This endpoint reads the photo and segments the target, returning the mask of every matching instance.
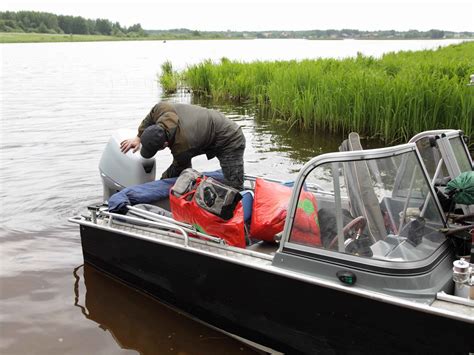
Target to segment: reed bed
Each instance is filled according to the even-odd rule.
[[[180,74],[173,70],[172,62],[167,60],[161,66],[161,73],[158,79],[163,90],[165,94],[172,94],[176,92],[178,87],[180,84]]]
[[[340,133],[355,131],[364,136],[378,137],[388,142],[405,141],[422,130],[449,128],[461,129],[472,137],[474,120],[474,86],[468,86],[470,74],[474,74],[474,42],[466,42],[435,50],[389,53],[378,59],[361,55],[340,60],[334,59],[322,59],[295,61],[258,62],[247,63],[232,61],[224,58],[218,63],[207,61],[190,66],[181,74],[185,84],[192,89],[194,94],[210,96],[219,100],[252,101],[268,114],[269,118],[299,129]]]

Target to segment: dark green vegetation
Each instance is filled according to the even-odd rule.
[[[167,94],[172,94],[176,92],[179,84],[180,83],[179,74],[173,71],[172,64],[170,61],[165,61],[161,66],[161,74],[159,78],[160,85],[161,85],[166,95]]]
[[[468,86],[470,74],[474,74],[474,41],[460,44],[426,51],[389,53],[378,59],[360,55],[342,60],[332,59],[323,59],[296,61],[260,62],[244,63],[223,59],[217,64],[208,61],[188,67],[183,73],[176,74],[176,83],[181,77],[194,94],[209,96],[216,100],[251,101],[272,120],[305,130],[345,133],[355,131],[365,136],[379,137],[388,142],[406,141],[414,134],[425,130],[447,128],[461,129],[472,137],[474,121],[474,86]]]
[[[434,29],[427,31],[421,31],[413,30],[402,32],[392,30],[382,31],[364,31],[349,29],[336,30],[274,31],[201,31],[186,29],[152,30],[143,30],[140,24],[136,24],[127,28],[116,22],[112,22],[106,19],[88,19],[78,16],[65,16],[42,12],[28,11],[10,12],[12,11],[0,12],[0,43],[27,42],[87,41],[110,40],[126,40],[130,39],[139,40],[178,40],[201,39],[244,39],[267,38],[293,38],[323,40],[328,39],[332,40],[337,39],[431,39],[454,38],[474,38],[474,32],[453,32]],[[72,34],[81,36],[70,37],[64,36]],[[26,33],[33,35],[24,35]]]
[[[104,41],[115,41],[138,40],[146,40],[146,37],[119,36],[99,35],[91,35],[69,34],[54,34],[32,33],[0,33],[0,43],[25,43],[48,42],[81,42]]]
[[[65,16],[42,12],[26,11],[12,12],[8,11],[6,12],[0,12],[0,32],[23,33],[63,34],[96,35],[101,35],[121,37],[142,37],[146,35],[140,24],[136,24],[127,28],[122,26],[117,22],[113,23],[105,19],[98,19],[94,20],[88,19],[78,16]]]

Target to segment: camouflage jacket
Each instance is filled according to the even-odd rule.
[[[179,176],[182,170],[191,167],[191,158],[205,153],[209,160],[219,154],[233,151],[245,145],[245,139],[241,129],[237,124],[218,111],[204,108],[194,105],[165,102],[161,102],[154,106],[141,123],[138,130],[138,136],[140,137],[144,130],[151,125],[159,123],[165,131],[168,139],[169,147],[173,156],[173,161],[170,167],[163,173],[162,178],[166,178]]]

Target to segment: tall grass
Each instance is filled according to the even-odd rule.
[[[474,87],[467,86],[470,74],[474,74],[474,41],[426,51],[389,53],[378,59],[360,55],[356,57],[339,60],[333,59],[242,63],[223,58],[218,64],[207,61],[188,67],[182,74],[185,82],[195,94],[211,96],[216,99],[243,101],[251,100],[265,109],[271,119],[285,122],[288,126],[318,131],[343,132],[356,131],[365,136],[377,136],[389,142],[405,141],[418,132],[431,129],[451,128],[462,129],[468,135],[473,135],[474,113]]]
[[[180,81],[179,78],[179,74],[173,70],[172,63],[168,60],[161,64],[161,74],[159,78],[160,85],[162,86],[163,90],[166,94],[172,94],[176,92]]]

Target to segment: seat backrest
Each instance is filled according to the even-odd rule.
[[[375,193],[367,161],[357,161],[353,162],[344,163],[344,176],[349,196],[351,213],[353,217],[364,216],[367,221],[367,230],[370,236],[374,241],[385,238],[387,234],[383,216],[377,196]],[[344,140],[339,148],[339,151],[348,151],[363,150],[362,146],[360,142],[360,138],[358,133],[353,132],[349,134],[348,139]]]

